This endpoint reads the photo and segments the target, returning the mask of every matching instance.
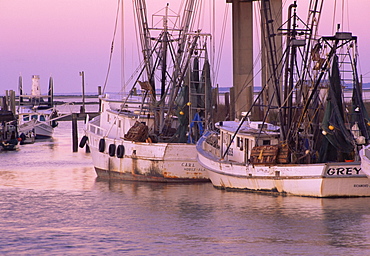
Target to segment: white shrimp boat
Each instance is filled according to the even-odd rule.
[[[242,117],[240,122],[232,121],[225,121],[217,124],[218,132],[208,132],[197,142],[198,160],[207,171],[210,179],[215,187],[228,190],[240,190],[314,197],[347,197],[370,196],[370,180],[366,174],[370,169],[370,161],[361,164],[359,150],[369,142],[369,118],[362,100],[360,81],[356,70],[357,58],[357,38],[350,33],[338,32],[333,36],[313,40],[312,29],[295,31],[298,26],[294,5],[291,10],[293,22],[289,23],[294,25],[282,31],[288,31],[287,53],[298,54],[284,57],[297,60],[299,51],[303,53],[301,58],[305,71],[295,71],[297,61],[280,62],[286,64],[287,76],[281,77],[283,67],[274,66],[271,82],[276,85],[283,81],[283,93],[275,90],[275,95],[281,95],[281,100],[268,100],[269,105],[258,104],[258,97],[249,111]],[[351,102],[343,102],[343,89],[346,85],[345,81],[351,81],[353,94]],[[257,106],[264,111],[263,122],[249,121],[252,110]],[[279,119],[277,127],[267,123],[270,114],[275,114]],[[270,59],[275,51],[269,50]],[[262,7],[269,2],[262,1]],[[314,17],[315,10],[309,10]],[[281,89],[277,85],[274,89]]]
[[[360,161],[350,161],[315,163],[308,164],[304,163],[297,164],[291,163],[276,163],[286,161],[286,153],[279,144],[279,132],[264,129],[261,137],[259,128],[253,128],[255,123],[245,123],[240,127],[235,139],[228,150],[227,156],[223,157],[230,140],[235,133],[239,126],[239,122],[225,121],[215,126],[220,129],[220,133],[208,132],[197,143],[198,160],[207,171],[213,185],[219,189],[240,190],[262,192],[269,192],[302,196],[319,197],[337,197],[370,196],[370,181],[364,172]],[[269,146],[262,146],[268,143],[272,144]],[[308,152],[307,157],[311,157]]]
[[[370,177],[370,146],[368,145],[367,145],[360,150],[361,166],[362,171],[366,174],[369,179]]]
[[[131,180],[167,182],[208,181],[205,170],[196,160],[196,152],[194,144],[161,142],[156,141],[154,136],[148,136],[148,132],[142,131],[154,126],[154,118],[149,118],[144,114],[140,116],[129,110],[125,111],[113,108],[114,103],[124,104],[124,101],[111,99],[106,96],[101,98],[103,110],[99,116],[90,121],[87,125],[86,132],[94,166],[97,174],[101,178]],[[144,136],[144,140],[129,140],[129,130],[136,125],[138,133],[131,133],[135,136],[141,132]]]
[[[100,96],[101,104],[101,114],[87,123],[85,134],[80,143],[81,148],[87,143],[90,149],[94,167],[99,178],[162,182],[188,182],[209,181],[205,169],[197,162],[195,144],[208,120],[210,106],[207,96],[211,93],[209,74],[208,54],[206,46],[210,36],[199,32],[190,33],[196,1],[188,1],[185,5],[184,17],[179,21],[179,16],[172,13],[168,6],[163,10],[164,14],[156,14],[162,21],[164,28],[148,28],[145,5],[145,1],[138,0],[134,2],[137,14],[145,63],[139,75],[128,94],[124,95],[105,94]],[[166,24],[182,24],[182,28],[169,28]]]

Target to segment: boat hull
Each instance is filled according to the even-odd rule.
[[[54,130],[49,124],[43,123],[36,123],[37,126],[34,127],[35,134],[35,138],[38,139],[51,138],[53,135]]]
[[[214,186],[221,189],[240,190],[260,192],[265,192],[292,195],[314,197],[353,197],[370,196],[370,180],[361,169],[361,162],[355,162],[322,163],[316,164],[293,164],[261,165],[243,164],[220,160],[209,152],[202,150],[201,145],[197,146],[199,163],[207,170],[209,178]]]
[[[360,150],[361,166],[362,169],[365,174],[370,178],[370,146],[367,146]]]
[[[44,121],[39,121],[35,119],[33,119],[29,121],[24,121],[24,117],[20,116],[19,119],[19,132],[21,133],[28,134],[32,134],[35,139],[41,139],[50,138],[52,137],[54,132],[54,128],[51,126],[50,122]],[[35,115],[38,119],[39,117],[40,116],[35,114]],[[27,113],[25,114],[22,115],[31,115]]]
[[[196,154],[195,145],[180,143],[147,143],[127,141],[122,139],[114,139],[104,138],[105,148],[103,152],[98,148],[102,137],[87,131],[88,143],[96,172],[99,178],[106,179],[132,180],[139,181],[162,182],[209,182],[206,170],[196,161]],[[125,152],[121,158],[117,156],[117,150],[113,155],[109,152],[110,145],[117,149],[119,145],[123,146]]]
[[[18,149],[18,144],[19,144],[17,139],[12,139],[14,140],[0,142],[3,151],[14,151]]]

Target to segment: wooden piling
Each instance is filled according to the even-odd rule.
[[[85,147],[85,151],[86,153],[90,153],[91,152],[90,149],[89,145],[86,144]]]
[[[233,104],[230,104],[230,120],[235,120],[236,116],[236,111],[241,111],[239,110],[234,109],[236,108],[236,103],[235,105],[236,100],[235,93],[235,88],[231,87],[230,90],[230,102]],[[238,116],[237,118],[239,118]]]
[[[102,92],[101,87],[102,86],[98,86],[98,96],[100,96]],[[99,113],[101,113],[102,112],[101,107],[101,101],[99,98]]]
[[[72,138],[73,152],[78,152],[78,134],[77,119],[77,115],[78,114],[74,113],[72,115]]]
[[[10,90],[9,93],[9,98],[10,102],[9,104],[10,112],[11,110],[14,115],[16,114],[16,109],[15,96],[15,92],[14,90]]]
[[[231,115],[230,108],[230,101],[229,94],[231,93],[227,92],[224,94],[225,100],[225,104],[227,116],[226,115],[225,121],[229,121],[230,119],[230,113]]]
[[[86,143],[85,146],[85,151],[86,153],[90,153],[91,152],[90,149],[89,145]],[[86,126],[86,122],[90,121],[86,119],[88,118],[85,118],[84,122],[85,124],[85,128]]]

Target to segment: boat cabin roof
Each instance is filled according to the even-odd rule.
[[[261,133],[262,137],[264,135],[272,136],[276,135],[277,137],[279,134],[279,127],[268,123],[264,123],[259,121],[245,121],[240,128],[238,132],[239,137],[240,136],[251,136],[255,137]],[[222,131],[233,134],[238,128],[240,124],[239,122],[233,121],[222,121],[224,122],[220,122],[216,123],[216,127]]]

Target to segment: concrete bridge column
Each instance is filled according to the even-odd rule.
[[[233,90],[235,102],[235,117],[231,116],[232,119],[241,117],[241,112],[245,112],[248,111],[253,101],[253,16],[252,1],[248,0],[227,0],[227,3],[232,3],[232,20],[233,54],[233,84],[234,90]]]

